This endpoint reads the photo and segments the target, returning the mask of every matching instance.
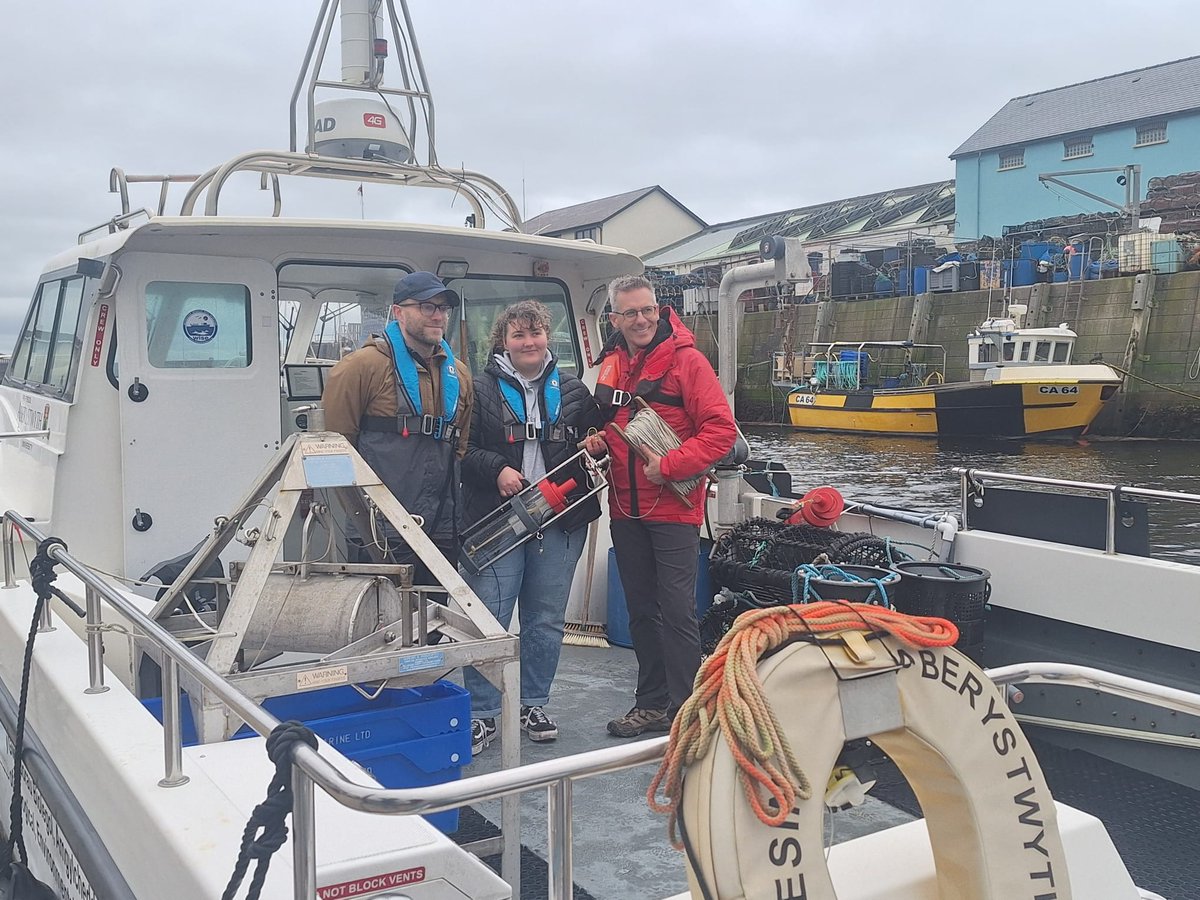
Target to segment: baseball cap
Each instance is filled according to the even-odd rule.
[[[447,305],[456,307],[460,305],[460,299],[457,293],[447,288],[445,284],[433,273],[424,271],[418,271],[406,275],[396,284],[393,295],[393,302],[398,304],[406,300],[425,301],[445,293]]]

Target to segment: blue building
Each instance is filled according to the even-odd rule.
[[[967,241],[984,235],[1000,236],[1004,226],[1058,216],[1116,210],[1066,187],[1040,181],[1038,175],[1139,164],[1142,198],[1150,178],[1200,170],[1200,55],[1180,60],[1016,98],[1006,104],[950,155],[956,166],[956,238]],[[1126,190],[1118,172],[1059,176],[1061,181],[1119,204],[1126,202]]]

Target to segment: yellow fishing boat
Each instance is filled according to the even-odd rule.
[[[969,381],[945,383],[946,355],[943,346],[899,341],[836,342],[810,345],[806,352],[787,359],[776,353],[774,383],[790,388],[786,403],[789,424],[809,430],[912,435],[1022,437],[1074,437],[1083,433],[1120,386],[1122,377],[1104,364],[1072,364],[1071,357],[1077,335],[1064,324],[1053,328],[1021,328],[1019,318],[989,319],[968,336]]]

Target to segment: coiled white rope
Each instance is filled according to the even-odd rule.
[[[681,446],[681,440],[656,411],[645,406],[629,419],[624,432],[635,446],[645,445],[660,456]],[[703,476],[697,476],[689,479],[674,481],[684,492],[689,494],[699,486]]]

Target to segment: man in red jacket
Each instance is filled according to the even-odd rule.
[[[612,540],[628,607],[630,631],[639,667],[634,706],[627,714],[608,723],[608,732],[618,737],[632,737],[647,731],[668,731],[674,714],[691,692],[701,653],[695,608],[695,590],[699,550],[699,524],[704,520],[705,481],[689,495],[690,507],[678,498],[666,482],[690,479],[706,471],[732,448],[737,434],[733,417],[716,375],[706,358],[696,349],[694,337],[668,306],[660,309],[651,283],[641,276],[623,276],[609,284],[610,321],[615,329],[601,356],[596,398],[609,420],[623,427],[637,410],[633,398],[644,398],[680,439],[681,446],[660,457],[646,446],[648,462],[643,462],[620,438],[607,437],[612,460],[609,496]]]

